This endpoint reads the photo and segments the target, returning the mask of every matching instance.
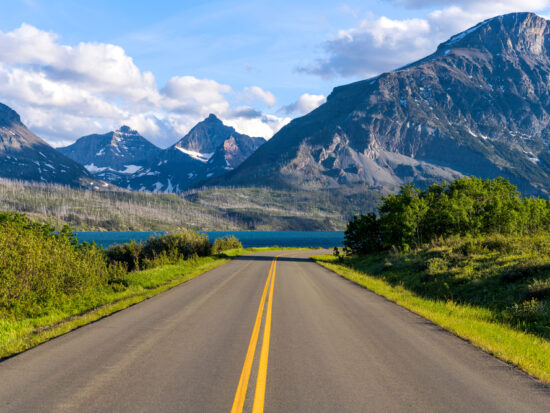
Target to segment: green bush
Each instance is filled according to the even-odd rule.
[[[24,215],[12,213],[0,213],[0,309],[5,312],[31,315],[39,313],[45,307],[60,305],[66,297],[85,293],[108,283],[110,279],[119,277],[121,270],[120,266],[112,266],[107,263],[101,250],[94,244],[85,243],[80,245],[70,229],[66,227],[59,233],[53,232],[53,227],[29,221]]]
[[[226,250],[242,248],[242,244],[235,236],[231,235],[232,236],[226,236],[222,238],[216,238],[212,246],[212,254],[218,254]]]
[[[129,271],[148,269],[167,264],[177,264],[195,257],[201,257],[210,255],[212,248],[207,236],[188,230],[150,237],[144,244],[137,243],[133,241],[124,244],[114,245],[105,251],[105,255],[111,264],[118,263],[122,265]]]
[[[143,264],[143,245],[132,240],[131,242],[122,244],[113,245],[105,251],[105,255],[110,263],[120,263],[124,265],[127,271],[132,271],[141,269]]]
[[[344,244],[346,248],[356,253],[365,253],[378,251],[382,249],[382,242],[380,222],[374,213],[368,213],[370,214],[355,216],[348,224],[344,236],[345,240]]]
[[[186,260],[195,254],[200,257],[210,255],[211,251],[211,245],[206,234],[201,234],[188,230],[167,234],[160,236],[155,236],[148,239],[143,246],[143,255],[145,259],[152,260],[156,259],[164,255],[165,256],[175,259],[181,258]]]
[[[404,251],[417,248],[436,239],[454,236],[473,236],[493,234],[510,235],[529,235],[550,231],[550,202],[544,199],[523,197],[512,184],[503,178],[482,180],[474,177],[458,179],[450,184],[432,185],[426,190],[421,190],[411,185],[404,185],[399,193],[382,197],[378,217],[374,214],[356,216],[347,225],[344,245],[353,253],[363,254],[396,247]],[[486,245],[488,249],[508,251],[509,247],[504,239],[498,240]],[[471,245],[462,245],[463,250],[457,252],[468,255],[472,252]]]

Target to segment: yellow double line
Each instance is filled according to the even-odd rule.
[[[267,311],[265,322],[263,338],[257,379],[253,405],[253,413],[259,413],[263,412],[264,407],[268,360],[270,338],[272,309],[273,293],[277,262],[278,255],[273,259],[262,295],[255,322],[243,367],[231,411],[231,413],[241,413],[244,405],[251,371],[258,339],[265,302],[269,284],[270,284]]]

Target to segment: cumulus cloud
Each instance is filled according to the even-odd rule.
[[[514,0],[503,0],[496,2],[480,2],[473,0],[453,1],[450,7],[448,1],[440,0],[395,0],[394,2],[410,8],[421,8],[429,6],[447,6],[429,13],[423,18],[397,20],[384,17],[369,17],[361,21],[357,27],[339,31],[324,44],[325,56],[309,64],[298,68],[299,71],[317,75],[327,78],[338,76],[349,77],[370,77],[394,69],[421,58],[435,51],[437,45],[459,32],[463,31],[488,18],[518,10],[542,10],[550,5],[549,0],[527,0],[522,2]]]
[[[261,114],[260,116],[251,118],[246,116],[234,116],[230,118],[222,118],[223,121],[230,126],[233,126],[236,130],[249,136],[262,137],[267,137],[270,132],[275,133],[292,120],[288,117],[283,118],[268,114]]]
[[[271,107],[276,104],[276,99],[273,93],[266,91],[261,88],[257,86],[252,86],[250,87],[246,87],[243,94],[246,101],[251,102],[258,100],[262,101],[266,104]]]
[[[192,76],[177,76],[170,79],[161,91],[163,96],[162,105],[166,108],[177,113],[198,114],[210,112],[223,112],[227,110],[229,105],[224,95],[232,91],[229,86],[221,84],[213,80],[205,79],[198,79]]]
[[[294,102],[281,108],[281,111],[289,115],[294,115],[301,116],[306,114],[312,111],[318,107],[322,104],[326,102],[326,96],[322,95],[316,95],[305,93],[300,96],[297,101]]]
[[[548,6],[548,0],[502,0],[491,2],[480,2],[477,0],[454,0],[451,2],[447,0],[394,0],[393,2],[397,4],[416,9],[424,8],[434,6],[449,6],[449,2],[454,6],[468,7],[475,6],[477,9],[482,8],[490,9],[491,11],[506,10],[540,10]]]
[[[0,32],[0,101],[11,106],[20,113],[24,122],[36,133],[46,138],[53,144],[65,143],[82,135],[112,130],[124,123],[129,125],[160,146],[166,146],[176,141],[199,121],[213,112],[223,119],[239,125],[243,131],[249,130],[268,138],[279,129],[285,118],[272,119],[266,114],[234,109],[233,105],[245,96],[251,101],[261,101],[270,106],[275,105],[276,100],[273,94],[256,86],[249,87],[240,92],[233,91],[231,87],[209,79],[201,79],[191,76],[173,76],[162,88],[158,87],[154,76],[151,72],[141,71],[124,49],[116,45],[90,42],[72,46],[61,44],[57,35],[23,23],[19,28],[7,33]]]

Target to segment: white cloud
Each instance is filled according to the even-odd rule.
[[[479,2],[479,0],[452,0],[452,6],[466,7],[471,8],[473,5],[476,9],[489,10],[493,13],[502,14],[510,11],[531,10],[540,10],[548,6],[548,0],[503,0],[488,2]],[[419,9],[434,6],[439,6],[448,7],[451,2],[447,0],[394,0],[394,3],[405,6],[410,8]]]
[[[141,71],[120,46],[102,43],[80,43],[76,46],[62,45],[55,33],[43,31],[28,24],[22,24],[19,28],[7,33],[0,32],[0,101],[10,105],[21,114],[23,120],[35,133],[46,138],[52,143],[66,142],[84,135],[112,130],[125,123],[135,128],[145,136],[161,146],[166,146],[176,141],[193,126],[211,113],[239,125],[243,132],[250,131],[268,138],[277,131],[285,120],[258,112],[254,117],[238,111],[231,106],[240,101],[243,95],[254,101],[263,101],[269,106],[275,105],[276,100],[273,94],[254,85],[236,94],[231,87],[209,79],[201,79],[191,76],[173,76],[162,88],[158,88],[153,73]]]
[[[257,86],[253,86],[244,88],[244,97],[246,101],[251,102],[257,100],[261,100],[270,107],[274,106],[276,103],[276,99],[273,93],[266,91],[261,88]]]
[[[541,10],[549,6],[550,0],[530,0],[522,1],[504,0],[497,2],[480,2],[472,0],[456,1],[450,7],[448,1],[438,0],[429,1],[413,0],[395,0],[396,3],[413,8],[442,5],[447,7],[430,12],[423,18],[396,20],[385,17],[370,17],[361,21],[357,27],[340,31],[324,44],[326,56],[298,70],[324,77],[342,76],[347,77],[370,77],[399,67],[419,59],[435,51],[437,45],[459,32],[463,31],[488,18],[519,10]]]
[[[227,118],[222,117],[222,119],[227,125],[232,126],[238,131],[250,136],[261,137],[270,137],[269,132],[275,133],[292,120],[288,117],[282,118],[273,115],[263,114],[261,116],[253,118],[249,117],[234,116]]]
[[[163,96],[162,106],[172,111],[179,113],[189,113],[204,114],[211,112],[220,113],[228,110],[229,104],[223,95],[232,92],[229,86],[220,84],[213,80],[203,79],[198,79],[192,76],[177,76],[171,78],[166,85],[161,91]]]
[[[326,102],[326,96],[322,95],[316,95],[305,93],[300,96],[297,101],[289,105],[283,107],[282,111],[288,115],[296,115],[301,116],[306,114],[312,111],[318,107],[322,104]]]

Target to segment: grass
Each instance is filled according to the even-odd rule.
[[[346,257],[342,262],[333,256],[317,256],[312,258],[318,263],[346,278],[416,313],[501,359],[515,365],[550,385],[550,312],[548,288],[550,284],[550,246],[548,236],[542,235],[533,237],[511,237],[493,236],[482,239],[457,238],[432,244],[410,253],[391,252],[359,257]]]
[[[290,248],[271,247],[228,250],[219,255],[192,259],[176,265],[167,265],[147,270],[131,272],[115,282],[99,290],[90,291],[85,294],[71,297],[66,300],[61,308],[45,308],[40,316],[23,318],[12,317],[0,313],[0,359],[19,353],[46,341],[133,305],[192,279],[229,261],[234,257],[255,252],[281,250]]]

